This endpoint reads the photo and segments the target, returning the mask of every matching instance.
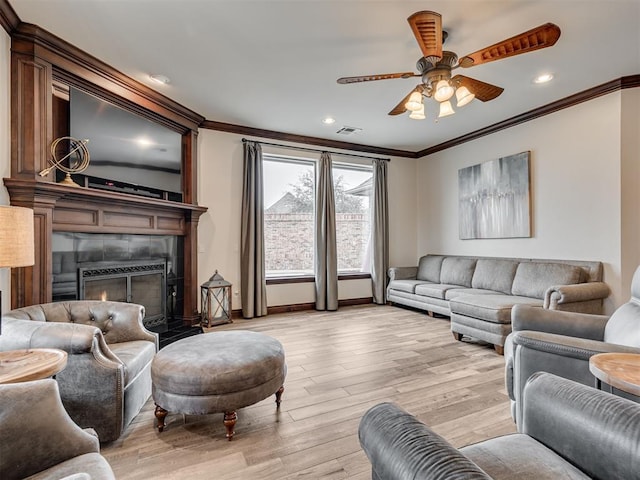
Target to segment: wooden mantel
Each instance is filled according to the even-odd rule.
[[[12,204],[34,209],[35,235],[35,266],[12,269],[12,308],[52,301],[52,232],[115,233],[182,236],[184,241],[184,308],[182,314],[185,323],[192,323],[198,319],[197,256],[197,229],[199,217],[208,209],[197,205],[197,134],[203,117],[122,73],[83,51],[37,26],[19,22],[11,30],[11,178],[3,179]],[[76,87],[178,132],[182,135],[182,183],[183,203],[149,198],[123,193],[55,184],[54,173],[41,177],[38,173],[49,166],[49,150],[53,139],[61,134],[54,109],[53,94],[54,85],[60,83]]]

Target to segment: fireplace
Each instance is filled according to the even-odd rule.
[[[78,269],[79,289],[79,298],[90,300],[107,300],[139,304],[145,307],[144,326],[153,331],[165,328],[167,323],[166,312],[166,264],[164,260],[145,262],[136,262],[121,264],[100,264],[84,266]]]
[[[140,304],[145,307],[144,325],[151,330],[160,333],[167,331],[169,322],[179,317],[183,307],[184,295],[183,237],[168,235],[110,234],[97,234],[62,232],[52,232],[52,291],[53,301],[77,300],[86,299],[119,301]]]

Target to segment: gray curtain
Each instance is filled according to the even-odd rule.
[[[244,317],[249,318],[265,316],[267,312],[266,288],[264,254],[263,182],[263,173],[262,150],[260,144],[253,142],[244,142],[243,189],[241,219],[241,289],[242,311]]]
[[[338,310],[338,289],[335,214],[335,204],[333,187],[331,154],[322,151],[316,177],[316,189],[315,244],[315,274],[316,310]]]
[[[371,227],[372,243],[371,273],[373,301],[377,304],[386,304],[387,273],[389,266],[389,236],[388,213],[387,172],[387,161],[383,160],[373,160],[373,190],[372,223]]]

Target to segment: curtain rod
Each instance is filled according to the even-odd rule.
[[[382,158],[363,155],[354,154],[337,152],[332,152],[328,150],[310,148],[308,147],[300,147],[268,142],[256,141],[242,138],[242,143],[251,142],[258,143],[262,145],[266,145],[303,151],[318,152],[325,152],[332,153],[337,155],[371,159],[382,160],[390,162],[390,158]]]

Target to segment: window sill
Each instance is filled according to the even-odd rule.
[[[266,284],[269,285],[281,284],[302,283],[311,283],[315,282],[315,276],[296,276],[294,277],[271,277],[266,279]],[[372,276],[368,273],[347,273],[343,274],[338,274],[338,281],[347,280],[368,279]]]

